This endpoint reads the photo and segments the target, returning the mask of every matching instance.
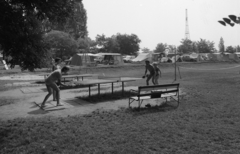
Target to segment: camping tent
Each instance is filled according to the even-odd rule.
[[[122,55],[118,53],[99,53],[94,56],[101,56],[105,57],[103,59],[103,63],[106,64],[121,65],[125,64],[124,63]]]
[[[209,53],[208,56],[210,61],[222,61],[222,57],[221,53]]]
[[[150,53],[140,53],[136,58],[131,61],[134,62],[141,62],[147,60],[149,60],[151,63],[152,59],[152,54]]]
[[[72,65],[81,66],[85,64],[94,62],[94,58],[97,56],[95,54],[87,53],[82,53],[84,54],[77,53],[79,54],[74,54],[76,55],[72,56],[70,65]]]
[[[239,61],[238,55],[234,53],[235,54],[229,54],[229,59],[236,61]]]

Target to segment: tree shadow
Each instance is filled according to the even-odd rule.
[[[177,105],[171,101],[172,102],[167,102],[163,104],[159,105],[150,106],[144,107],[131,107],[125,110],[128,111],[126,112],[132,113],[132,114],[137,116],[141,115],[154,113],[161,112],[167,112],[175,110],[178,108],[178,105]]]

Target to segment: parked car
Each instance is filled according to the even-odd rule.
[[[99,56],[95,58],[94,61],[98,64],[103,62],[103,58],[105,58],[103,56]]]

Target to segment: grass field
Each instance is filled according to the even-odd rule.
[[[120,153],[139,154],[143,153],[184,154],[237,154],[240,150],[240,97],[239,93],[240,85],[240,76],[239,72],[240,68],[238,63],[204,63],[200,64],[180,64],[180,74],[177,70],[177,81],[186,94],[180,101],[180,106],[176,109],[172,109],[167,105],[159,107],[145,108],[140,111],[122,108],[117,111],[105,111],[97,110],[90,114],[82,116],[71,116],[64,118],[55,117],[35,118],[19,118],[12,120],[0,120],[0,153],[8,154],[11,153],[59,153],[65,154],[80,153]],[[131,66],[95,69],[93,73],[100,74],[120,76],[141,77],[144,73],[144,66]],[[175,80],[174,65],[165,64],[160,66],[162,73],[162,78],[160,78],[160,84],[171,83]],[[143,80],[134,82],[128,85],[146,85]],[[9,102],[5,99],[0,99],[1,103],[4,102],[6,106]],[[7,83],[2,81],[0,84]]]

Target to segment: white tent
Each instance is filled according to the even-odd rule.
[[[147,60],[149,60],[151,63],[152,59],[152,54],[150,53],[140,53],[137,57],[132,60],[132,62],[141,62]]]

